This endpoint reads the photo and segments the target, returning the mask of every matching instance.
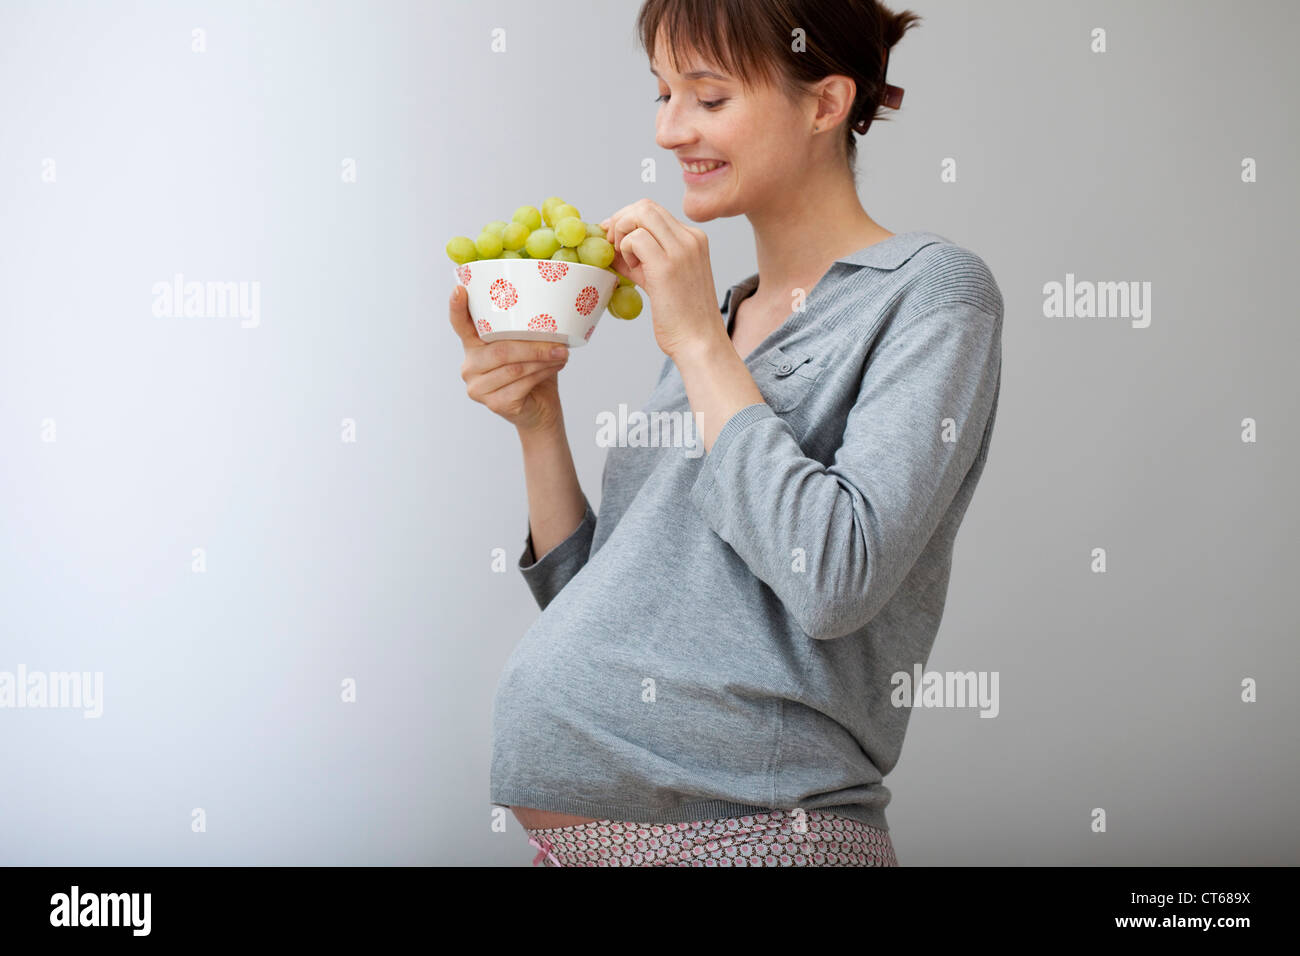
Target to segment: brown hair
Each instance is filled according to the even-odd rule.
[[[680,72],[678,52],[693,48],[740,81],[746,89],[774,83],[792,100],[809,93],[812,84],[830,75],[846,75],[856,82],[856,96],[843,131],[849,168],[856,169],[855,125],[865,134],[871,122],[884,114],[886,54],[921,17],[909,11],[893,13],[876,0],[645,0],[635,23],[639,39],[650,60],[655,58],[655,40],[662,26],[671,46],[667,53],[672,68]],[[796,29],[803,30],[803,51],[793,49]]]

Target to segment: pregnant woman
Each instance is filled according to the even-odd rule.
[[[613,266],[646,290],[665,361],[643,409],[650,421],[699,416],[694,442],[638,440],[636,431],[606,453],[598,516],[579,485],[563,421],[549,344],[479,341],[458,287],[450,317],[464,344],[467,392],[516,426],[522,446],[530,515],[519,569],[542,610],[505,665],[494,701],[490,802],[512,808],[544,865],[898,865],[884,812],[891,795],[882,778],[897,764],[910,712],[895,685],[927,662],[942,617],[957,530],[984,468],[1000,392],[1003,297],[982,258],[933,232],[889,232],[862,209],[855,182],[855,139],[903,92],[885,83],[889,50],[919,18],[864,0],[646,0],[637,23],[658,87],[657,142],[683,165],[685,218],[695,222],[744,215],[753,226],[758,272],[730,287],[719,310],[706,237],[651,200],[635,201],[602,223],[619,253]]]

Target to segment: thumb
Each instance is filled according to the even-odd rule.
[[[450,322],[454,330],[466,346],[483,344],[478,335],[468,304],[468,292],[462,285],[457,284],[453,290],[450,299]]]

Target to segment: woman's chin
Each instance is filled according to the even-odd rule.
[[[705,222],[727,215],[716,198],[705,195],[692,195],[692,190],[688,188],[683,198],[682,208],[685,217],[696,223]]]

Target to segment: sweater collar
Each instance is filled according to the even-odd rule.
[[[941,236],[928,232],[909,232],[894,235],[889,238],[866,247],[835,261],[857,266],[864,266],[882,270],[895,270],[913,257],[922,247],[937,242],[948,242]]]
[[[911,259],[924,246],[937,242],[948,242],[945,238],[937,234],[928,232],[908,232],[894,235],[884,240],[868,246],[834,261],[852,267],[867,267],[884,271],[895,270]],[[759,273],[754,273],[728,289],[720,310],[730,318],[729,309],[733,297],[737,304],[754,291],[759,281]]]

